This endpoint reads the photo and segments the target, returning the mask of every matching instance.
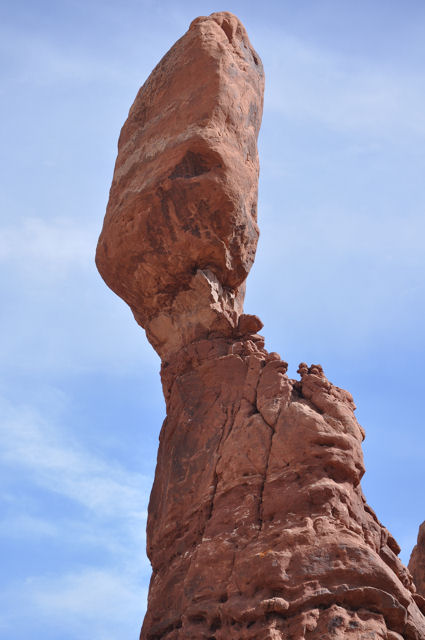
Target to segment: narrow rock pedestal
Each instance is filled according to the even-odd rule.
[[[265,351],[259,318],[242,313],[245,281],[254,259],[258,234],[256,215],[258,160],[256,144],[261,119],[264,81],[261,62],[238,19],[227,12],[196,19],[185,34],[169,51],[140,90],[121,133],[113,183],[96,259],[102,278],[128,304],[162,360],[161,375],[168,414],[161,431],[157,466],[148,514],[147,549],[153,570],[141,640],[322,640],[326,638],[425,640],[424,599],[416,593],[410,573],[398,560],[399,546],[365,502],[359,483],[364,472],[361,444],[365,434],[355,418],[352,395],[330,383],[319,365],[299,365],[299,380],[288,379],[286,363],[276,354]]]

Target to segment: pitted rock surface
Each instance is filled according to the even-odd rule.
[[[315,640],[347,638],[354,640],[425,640],[424,600],[415,591],[411,575],[398,558],[399,546],[367,504],[359,484],[364,471],[361,444],[365,433],[355,419],[353,396],[328,381],[320,365],[299,364],[299,381],[288,378],[287,365],[278,354],[266,352],[257,316],[243,314],[244,283],[254,258],[258,234],[256,215],[258,167],[256,144],[262,111],[263,75],[261,63],[238,19],[227,12],[196,19],[187,32],[166,55],[139,92],[122,131],[109,203],[97,253],[97,266],[108,285],[126,301],[162,359],[161,376],[168,414],[161,429],[157,466],[148,514],[147,551],[153,568],[147,607],[140,640]]]

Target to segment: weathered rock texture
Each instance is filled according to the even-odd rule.
[[[149,339],[163,358],[179,349],[184,343],[210,335],[212,330],[226,331],[229,324],[234,327],[242,310],[244,283],[254,259],[258,237],[257,214],[258,157],[256,143],[261,120],[264,79],[261,62],[251,46],[243,26],[233,15],[221,13],[209,18],[199,18],[192,23],[189,30],[163,58],[139,92],[120,135],[118,155],[103,229],[98,246],[96,260],[100,272],[109,286],[130,305],[136,319],[146,330]]]
[[[418,593],[425,597],[425,522],[423,522],[419,529],[417,543],[414,548],[411,555],[408,567],[413,577]]]
[[[241,23],[229,13],[220,13],[197,19],[156,68],[139,93],[121,133],[118,157],[107,211],[97,253],[97,266],[109,286],[127,301],[163,361],[161,373],[167,412],[160,438],[157,469],[149,507],[147,546],[153,570],[147,611],[141,634],[141,640],[254,640],[348,638],[354,639],[425,640],[424,600],[416,594],[410,574],[398,558],[399,546],[367,505],[359,484],[364,471],[361,444],[364,434],[355,417],[351,394],[330,384],[319,365],[299,366],[300,381],[287,378],[285,361],[265,350],[259,318],[242,314],[244,283],[254,257],[257,242],[256,207],[258,168],[256,144],[262,109],[263,69]]]

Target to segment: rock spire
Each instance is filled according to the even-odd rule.
[[[409,569],[413,577],[418,593],[425,597],[425,522],[423,522],[420,527],[416,544],[412,552],[408,566]]]
[[[425,640],[425,600],[417,594],[410,573],[399,561],[399,546],[366,502],[359,484],[364,471],[361,443],[365,435],[354,415],[355,406],[351,395],[328,381],[320,365],[299,365],[299,380],[288,379],[286,363],[276,354],[265,351],[259,318],[242,313],[245,281],[254,259],[258,235],[256,216],[258,161],[256,142],[261,121],[264,79],[262,65],[237,17],[225,12],[195,19],[187,32],[161,60],[139,92],[122,130],[110,197],[95,261],[105,282],[127,302],[162,360],[161,374],[167,413],[161,432],[156,473],[149,508],[146,549],[153,567],[147,609],[140,640],[317,640],[327,638],[402,640]]]

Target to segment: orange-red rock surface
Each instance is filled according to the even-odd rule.
[[[253,262],[258,238],[257,213],[258,157],[256,144],[262,113],[264,78],[261,62],[252,47],[241,23],[231,14],[220,13],[208,18],[199,18],[192,23],[188,31],[162,59],[138,93],[120,135],[118,153],[106,216],[96,255],[98,269],[108,285],[129,304],[137,320],[146,330],[150,341],[163,358],[200,335],[207,337],[213,328],[219,331],[236,325],[241,312],[245,280]]]
[[[425,597],[425,521],[420,525],[417,541],[417,543],[414,548],[411,555],[408,567],[413,577],[418,593]]]
[[[316,640],[346,638],[354,640],[425,640],[424,599],[416,594],[411,575],[398,558],[399,546],[367,505],[359,483],[364,471],[361,443],[365,434],[355,418],[352,395],[328,382],[320,365],[299,365],[300,380],[288,379],[286,362],[265,350],[259,318],[242,314],[244,283],[254,258],[258,233],[256,217],[258,166],[256,143],[262,110],[263,78],[262,65],[238,19],[227,12],[197,19],[161,61],[138,94],[122,131],[110,198],[97,253],[97,266],[108,285],[126,301],[162,359],[161,375],[168,414],[161,431],[156,474],[149,506],[147,548],[153,571],[146,614],[141,633],[141,640]]]

